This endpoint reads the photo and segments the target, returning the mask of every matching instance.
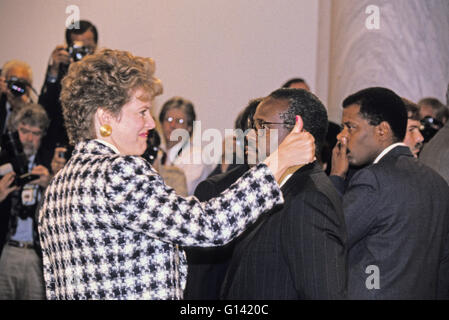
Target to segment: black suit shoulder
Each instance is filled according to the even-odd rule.
[[[218,174],[208,178],[200,183],[195,190],[194,195],[201,201],[206,201],[217,196],[228,188],[242,176],[249,168],[246,164],[242,164],[230,170],[220,174]]]

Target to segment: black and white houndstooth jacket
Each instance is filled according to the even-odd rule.
[[[47,298],[52,299],[181,299],[187,272],[185,254],[178,246],[201,246],[222,245],[238,235],[264,211],[283,202],[282,194],[270,170],[262,164],[251,170],[227,191],[209,202],[201,203],[194,197],[182,198],[172,190],[143,158],[135,156],[121,156],[105,145],[95,140],[78,143],[71,158],[66,165],[53,179],[47,189],[39,217],[39,229],[42,248]]]

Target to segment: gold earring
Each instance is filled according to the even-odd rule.
[[[110,136],[112,132],[112,128],[109,124],[105,124],[100,127],[100,133],[102,137],[106,137]]]

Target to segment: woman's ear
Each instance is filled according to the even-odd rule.
[[[112,116],[108,111],[101,107],[99,107],[96,112],[96,115],[95,115],[98,120],[100,126],[106,124],[110,124],[111,122]]]

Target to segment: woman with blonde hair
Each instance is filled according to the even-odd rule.
[[[276,180],[288,167],[313,161],[314,141],[312,136],[296,127],[274,155],[252,169],[220,196],[202,204],[195,197],[183,198],[166,185],[149,163],[139,156],[145,151],[148,132],[154,128],[154,121],[149,112],[152,98],[162,92],[161,82],[154,76],[154,63],[151,59],[136,57],[127,52],[106,49],[71,65],[63,84],[61,98],[66,126],[70,141],[75,147],[72,157],[52,180],[47,190],[40,213],[39,226],[42,247],[47,299],[182,299],[187,270],[185,254],[178,246],[200,246],[223,245],[237,236],[263,212],[284,201]]]

